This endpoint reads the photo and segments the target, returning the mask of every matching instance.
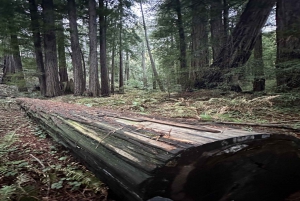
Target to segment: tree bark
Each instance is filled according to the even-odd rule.
[[[16,84],[20,92],[25,92],[27,91],[26,82],[24,76],[22,63],[20,53],[19,45],[19,41],[17,35],[13,34],[11,34],[11,42],[10,40],[11,49],[15,66],[15,72],[14,81]]]
[[[115,35],[113,38],[112,56],[111,71],[111,93],[114,94],[115,88],[115,82],[114,84],[115,80],[115,58],[116,44],[115,46],[116,42],[117,41],[115,41],[117,37]]]
[[[45,61],[46,83],[46,96],[48,97],[52,97],[62,95],[61,90],[59,86],[58,69],[57,54],[56,43],[54,13],[54,9],[53,0],[42,0],[43,13],[44,33],[44,41]]]
[[[129,65],[130,60],[129,57],[129,53],[130,52],[126,51],[126,56],[125,71],[125,79],[127,83],[128,86],[128,82],[130,78],[130,73],[129,75],[130,71],[129,73],[130,69],[130,63]]]
[[[177,19],[176,21],[178,30],[179,38],[179,42],[180,56],[179,61],[180,59],[180,81],[182,86],[182,90],[185,91],[189,88],[190,88],[190,83],[188,82],[189,78],[189,74],[188,69],[186,58],[186,46],[185,33],[184,29],[183,24],[181,9],[181,1],[179,0],[175,0],[175,8]]]
[[[96,1],[94,0],[89,0],[89,32],[90,46],[89,61],[90,65],[89,72],[89,90],[92,94],[94,97],[99,96],[100,87],[99,78],[98,66],[97,49],[97,20],[96,5]]]
[[[253,86],[253,91],[264,91],[265,89],[265,85],[264,66],[263,58],[262,39],[262,33],[260,33],[256,41],[256,43],[254,47],[254,58],[253,73],[254,77]]]
[[[144,40],[142,43],[142,62],[143,78],[143,86],[145,90],[148,86],[146,85],[148,85],[147,82],[146,72],[145,59],[145,51]]]
[[[73,73],[74,77],[74,95],[82,95],[85,89],[84,83],[83,70],[81,53],[79,41],[77,25],[77,20],[76,7],[75,0],[68,0],[68,10],[70,29],[71,42],[72,56]]]
[[[267,200],[278,201],[282,200],[300,188],[299,171],[300,166],[299,151],[300,140],[292,135],[266,134],[215,126],[210,127],[201,125],[192,125],[175,122],[144,117],[126,116],[111,112],[89,107],[45,100],[29,99],[22,98],[17,100],[26,113],[59,142],[68,148],[91,170],[117,194],[124,200],[131,201],[144,201],[156,196],[160,196],[173,199],[175,201],[201,201],[224,200],[263,201]]]
[[[41,95],[44,96],[46,95],[46,81],[44,63],[42,49],[42,44],[40,30],[40,25],[39,21],[40,17],[37,11],[37,6],[35,0],[28,0],[29,2],[29,6],[31,21],[31,29],[33,33],[33,38],[35,55],[36,59],[37,69],[39,82]]]
[[[277,39],[277,55],[276,66],[277,70],[276,74],[277,86],[279,86],[289,90],[295,88],[300,87],[300,70],[299,66],[300,50],[300,30],[299,26],[300,20],[300,15],[299,11],[300,7],[300,2],[296,0],[278,0],[277,3],[276,16],[277,28],[276,33]]]
[[[210,67],[209,66],[209,53],[208,46],[209,48],[208,41],[208,14],[206,6],[203,2],[200,2],[196,0],[194,0],[192,6],[192,75],[194,86],[197,86],[199,83],[201,69],[203,73],[204,68]]]
[[[99,15],[100,31],[100,55],[101,75],[101,96],[109,96],[109,84],[108,71],[106,59],[107,59],[106,39],[106,26],[105,11],[104,0],[100,0],[99,3],[99,7],[100,11]]]
[[[212,65],[211,64],[212,69],[211,69],[206,82],[214,87],[218,85],[218,83],[231,82],[233,76],[232,75],[226,78],[224,75],[230,71],[229,69],[238,67],[244,65],[248,60],[254,47],[257,37],[259,34],[261,29],[265,23],[268,17],[270,12],[276,1],[277,0],[249,0],[248,4],[242,14],[238,23],[234,29],[233,32],[220,52],[219,55]]]
[[[68,82],[67,64],[66,61],[65,44],[65,37],[63,23],[63,19],[60,19],[59,23],[58,21],[57,38],[57,45],[58,53],[59,71],[60,83],[67,82]]]
[[[213,0],[211,4],[210,11],[210,17],[211,37],[211,41],[213,56],[213,60],[216,60],[218,56],[225,41],[224,40],[224,35],[223,14],[222,14],[224,6],[223,5],[222,0]]]

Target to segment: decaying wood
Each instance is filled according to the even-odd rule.
[[[84,106],[50,101],[22,98],[17,101],[28,115],[35,120],[54,138],[67,147],[90,169],[117,194],[126,200],[135,201],[147,200],[153,197],[158,196],[169,198],[175,201],[188,201],[241,200],[245,201],[249,200],[281,200],[290,194],[300,189],[300,162],[299,139],[288,135],[255,133],[212,125],[186,125],[182,123],[158,120],[144,117],[122,115],[102,110]]]

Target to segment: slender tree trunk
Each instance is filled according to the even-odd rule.
[[[123,66],[123,52],[122,54],[123,49],[122,42],[122,38],[123,22],[123,1],[121,0],[119,0],[120,11],[119,22],[120,20],[119,29],[119,93],[124,93],[124,89]]]
[[[291,89],[295,88],[300,87],[300,70],[299,66],[300,60],[300,30],[299,26],[300,22],[300,1],[294,0],[278,0],[277,3],[276,16],[277,28],[276,32],[277,40],[277,56],[276,65],[277,71],[276,73],[277,85],[285,88],[286,89]]]
[[[147,29],[145,21],[143,9],[142,5],[142,1],[140,1],[140,6],[142,15],[143,25],[145,36],[146,43],[149,57],[150,57],[150,60],[153,73],[154,79],[156,81],[157,81],[159,88],[161,91],[165,91],[163,84],[160,78],[159,77],[155,64],[151,51],[148,37]]]
[[[222,13],[223,11],[223,5],[222,0],[213,0],[211,4],[210,13],[210,17],[211,37],[211,41],[213,56],[213,60],[215,60],[219,54],[224,43],[224,34],[223,17]]]
[[[116,37],[114,36],[113,40],[112,53],[112,57],[111,72],[111,93],[114,94],[115,87],[114,83],[115,79],[115,56],[116,46],[115,48],[116,44],[115,43]]]
[[[81,52],[79,42],[78,32],[77,25],[77,20],[76,7],[75,0],[68,0],[68,10],[70,29],[71,42],[72,56],[72,60],[74,79],[74,95],[82,95],[85,89],[84,83],[83,70]]]
[[[27,91],[26,82],[24,76],[22,63],[20,53],[19,46],[19,42],[16,34],[11,34],[11,49],[15,66],[15,73],[16,75],[14,76],[16,85],[17,85],[19,91],[21,92],[25,92]]]
[[[207,68],[209,65],[209,60],[208,39],[208,14],[206,6],[201,2],[200,2],[196,0],[193,1],[192,10],[192,71],[192,75],[193,81],[195,86],[199,85],[199,73],[203,68]]]
[[[67,64],[66,61],[65,44],[65,37],[63,23],[63,19],[60,19],[59,24],[58,22],[57,37],[57,45],[58,55],[59,71],[60,83],[64,82],[68,82]]]
[[[61,95],[61,90],[59,86],[58,64],[57,59],[56,39],[55,32],[54,9],[53,0],[42,0],[43,13],[44,33],[44,39],[45,61],[46,83],[46,96],[48,97],[52,97]]]
[[[265,84],[264,67],[263,58],[262,39],[262,33],[260,33],[257,38],[256,43],[254,47],[254,61],[253,72],[254,76],[253,87],[253,91],[264,91],[265,89]]]
[[[146,90],[147,86],[147,80],[146,73],[145,58],[145,51],[144,40],[142,43],[142,63],[143,77],[143,86]]]
[[[40,19],[39,15],[37,11],[37,6],[35,0],[27,0],[29,1],[29,5],[31,21],[31,27],[33,34],[33,38],[35,53],[37,68],[38,77],[39,81],[41,95],[44,96],[46,95],[46,81],[44,63],[43,59],[42,46],[40,30],[40,26],[39,19]]]
[[[180,55],[180,78],[181,76],[180,81],[182,86],[182,90],[185,91],[189,88],[190,88],[190,83],[188,82],[189,78],[189,74],[188,69],[186,58],[186,48],[185,33],[184,29],[183,24],[181,9],[181,4],[180,0],[175,0],[175,9],[177,17],[177,25],[179,36]]]
[[[242,14],[238,23],[233,31],[232,35],[229,37],[226,43],[221,50],[219,55],[212,65],[213,69],[208,74],[207,83],[211,84],[212,87],[217,86],[217,83],[223,82],[226,80],[224,76],[227,72],[228,73],[230,68],[235,68],[244,65],[248,60],[254,47],[257,37],[259,34],[261,29],[265,23],[273,6],[274,6],[276,0],[249,0],[243,13]],[[229,82],[231,82],[233,76],[228,77]]]
[[[125,78],[128,86],[129,76],[129,53],[130,52],[126,51],[126,56],[125,71]]]
[[[101,75],[101,96],[109,96],[109,84],[108,71],[106,59],[107,59],[106,44],[106,24],[105,13],[104,0],[100,0],[99,3],[99,7],[100,11],[99,15],[100,31],[100,55]]]
[[[81,46],[80,48],[80,52],[82,61],[82,65],[83,77],[83,82],[84,90],[86,90],[86,77],[87,79],[86,73],[86,69],[85,58],[84,51],[83,53]]]
[[[89,61],[90,65],[89,72],[89,90],[92,94],[94,96],[99,96],[100,87],[99,78],[98,66],[97,49],[97,21],[96,4],[95,0],[89,0],[89,32],[90,46]]]

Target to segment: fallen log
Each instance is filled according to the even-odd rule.
[[[194,201],[235,200],[252,201],[281,200],[300,189],[300,162],[299,139],[293,136],[287,135],[257,133],[217,126],[191,125],[175,123],[142,117],[118,114],[86,106],[43,100],[20,98],[16,100],[30,117],[36,121],[54,138],[68,148],[90,169],[117,194],[124,200],[133,201],[147,200],[153,197],[159,196],[171,199],[175,201]]]

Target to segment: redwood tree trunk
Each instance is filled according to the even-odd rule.
[[[109,87],[108,70],[106,60],[107,56],[106,47],[106,24],[105,13],[104,0],[100,0],[99,3],[100,15],[99,13],[100,32],[100,56],[101,74],[101,96],[109,96]]]
[[[82,57],[80,49],[78,33],[77,24],[77,20],[76,7],[75,0],[68,0],[68,10],[70,29],[71,42],[72,56],[73,73],[74,77],[74,95],[82,95],[85,89],[84,83],[83,70],[82,61]]]
[[[124,76],[123,69],[123,55],[122,50],[123,52],[122,41],[122,34],[123,26],[122,22],[123,18],[123,1],[121,0],[119,0],[119,5],[120,7],[119,16],[120,14],[119,19],[120,22],[119,27],[119,93],[124,93],[124,81],[123,74]]]
[[[60,82],[67,82],[68,80],[67,66],[66,61],[65,44],[65,37],[63,23],[63,19],[61,19],[58,24],[57,37],[57,41],[58,41],[57,45],[58,51],[59,72]]]
[[[97,19],[96,8],[96,4],[95,0],[89,0],[89,32],[90,46],[89,61],[90,65],[89,72],[89,90],[92,94],[94,96],[99,96],[100,87],[99,80],[98,66],[97,49]]]
[[[199,74],[201,70],[201,69],[206,68],[209,66],[209,60],[208,39],[208,14],[207,9],[203,3],[196,0],[193,1],[192,10],[192,72],[194,84],[197,85],[199,84]]]
[[[276,75],[277,81],[277,86],[285,86],[289,89],[300,87],[300,70],[299,66],[300,50],[300,30],[299,26],[300,22],[300,1],[296,0],[277,0],[277,14],[276,12],[277,27],[276,33],[277,39],[277,59],[276,63],[277,71]]]
[[[35,52],[37,68],[38,76],[40,87],[40,91],[42,96],[45,96],[46,94],[46,81],[44,64],[42,50],[42,46],[40,30],[39,15],[37,11],[37,6],[35,0],[27,0],[29,1],[29,5],[31,21],[31,27],[33,34],[33,39]]]
[[[58,69],[57,54],[56,43],[54,13],[54,9],[53,0],[42,0],[43,13],[44,33],[44,38],[45,60],[46,82],[46,96],[48,97],[52,97],[61,95],[61,91],[59,86]]]
[[[254,47],[254,59],[253,72],[254,76],[253,87],[253,91],[263,91],[265,90],[265,86],[264,69],[263,57],[262,40],[262,33],[260,33],[257,39],[256,43]]]
[[[228,38],[226,43],[223,47],[219,54],[219,55],[212,65],[213,69],[208,73],[207,83],[213,86],[216,86],[216,83],[224,82],[227,80],[231,81],[231,77],[234,77],[234,75],[226,79],[225,74],[228,73],[230,68],[235,68],[244,65],[248,60],[254,47],[257,37],[259,34],[261,29],[265,23],[268,17],[270,12],[276,1],[277,0],[249,0],[248,4],[242,14],[238,23],[233,31],[232,35]]]

